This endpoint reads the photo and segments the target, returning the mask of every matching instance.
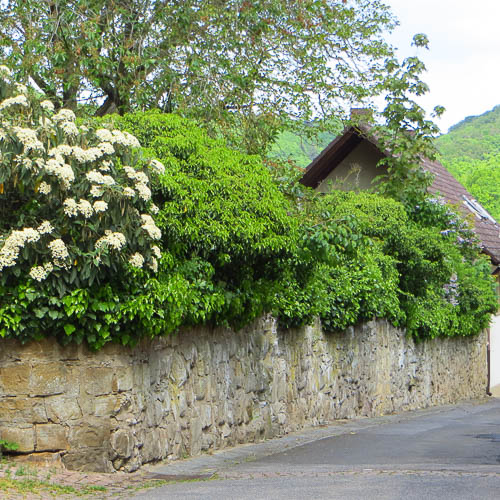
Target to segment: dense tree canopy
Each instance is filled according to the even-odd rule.
[[[302,122],[313,117],[328,119],[334,114],[378,91],[386,71],[384,60],[392,54],[392,49],[384,40],[384,34],[396,24],[387,7],[380,0],[186,0],[181,2],[162,0],[3,0],[0,15],[0,54],[21,78],[31,78],[49,98],[62,106],[74,109],[79,102],[94,103],[99,114],[157,107],[166,111],[177,110],[221,124],[226,137],[236,135],[235,141],[245,142],[246,150],[255,151],[272,136],[284,121]]]

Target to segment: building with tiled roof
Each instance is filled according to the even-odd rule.
[[[307,168],[300,182],[305,185],[323,191],[330,189],[329,185],[342,189],[366,189],[373,186],[372,181],[383,172],[377,164],[386,154],[379,149],[376,139],[370,134],[368,127],[349,127],[341,135],[336,138],[315,158]],[[475,232],[480,241],[483,252],[487,254],[495,266],[500,265],[500,227],[493,218],[451,174],[439,162],[424,159],[421,166],[435,177],[429,189],[431,193],[442,196],[446,201],[460,208],[465,215],[473,214]]]

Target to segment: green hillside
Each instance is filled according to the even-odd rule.
[[[285,160],[292,159],[299,167],[307,167],[310,162],[333,140],[335,134],[328,132],[322,132],[314,139],[310,139],[299,135],[289,131],[285,131],[280,134],[277,140],[273,145],[269,155]],[[341,126],[339,124],[339,134],[341,130]]]
[[[451,128],[447,134],[441,136],[437,141],[437,146],[441,154],[441,160],[443,164],[496,219],[500,221],[500,105],[479,116],[468,117]]]

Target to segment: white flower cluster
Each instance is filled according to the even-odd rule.
[[[19,140],[23,145],[26,151],[45,151],[42,143],[38,138],[36,133],[33,129],[18,127],[14,127],[13,130]]]
[[[131,134],[127,132],[122,132],[118,130],[114,130],[110,133],[112,133],[112,143],[121,145],[127,147],[140,147],[140,144],[136,137]]]
[[[48,247],[51,252],[54,264],[60,267],[66,267],[65,260],[69,257],[69,253],[63,240],[61,239],[55,239],[48,244]]]
[[[53,269],[53,267],[52,263],[48,262],[49,263],[46,263],[42,266],[36,266],[32,267],[29,274],[31,278],[35,279],[35,280],[40,282],[46,279],[47,277]]]
[[[15,105],[18,105],[26,107],[28,106],[28,101],[25,95],[20,94],[14,97],[8,98],[0,102],[0,111]]]
[[[0,65],[0,77],[4,77],[3,78],[12,76],[11,75],[11,69],[4,65]]]
[[[101,212],[105,212],[108,208],[108,203],[102,200],[98,200],[93,203],[93,208],[96,213]]]
[[[154,256],[159,259],[161,256],[161,251],[159,247],[155,245],[153,246],[152,246],[151,250]]]
[[[111,170],[111,166],[114,164],[112,162],[108,160],[103,160],[99,166],[99,170],[103,172],[108,172]]]
[[[118,232],[113,232],[107,229],[104,236],[98,239],[95,245],[96,248],[101,248],[106,246],[111,249],[120,250],[125,246],[126,242],[126,238],[122,233]]]
[[[75,113],[71,110],[62,108],[51,118],[57,123],[62,122],[74,122],[76,118]]]
[[[159,174],[164,174],[165,170],[165,168],[163,164],[159,161],[155,159],[154,159],[150,161],[150,166]]]
[[[94,170],[89,171],[86,175],[87,180],[95,184],[106,185],[110,186],[115,184],[115,182],[114,178],[109,175],[104,175],[98,171],[94,169]]]
[[[101,197],[102,196],[104,192],[102,186],[97,185],[93,185],[90,190],[90,195],[95,198]]]
[[[49,184],[44,181],[42,181],[38,187],[38,192],[45,195],[50,194],[50,193],[52,190],[51,185]]]
[[[156,273],[158,270],[158,263],[157,259],[153,257],[151,260],[151,263],[149,265],[150,269],[154,272]]]
[[[123,190],[123,193],[125,197],[132,198],[134,197],[136,193],[135,193],[134,189],[133,189],[129,187],[125,187]]]
[[[93,147],[86,149],[86,150],[78,146],[73,146],[71,149],[73,158],[80,163],[93,162],[97,160],[102,157],[103,153],[102,149],[99,147]]]
[[[82,199],[77,203],[74,199],[70,198],[64,199],[63,206],[64,212],[67,216],[72,217],[76,217],[80,212],[85,218],[89,218],[94,214],[94,210],[90,202],[86,200]]]
[[[69,189],[71,183],[74,181],[75,177],[72,167],[68,164],[64,162],[63,157],[59,155],[54,158],[51,158],[46,162],[44,167],[46,172],[55,176],[60,180],[62,185],[64,189]]]
[[[11,267],[15,265],[19,256],[20,250],[24,247],[26,243],[31,243],[39,241],[40,236],[39,232],[33,228],[25,228],[22,230],[14,230],[6,239],[3,246],[0,250],[0,271],[6,267]]]
[[[135,182],[135,188],[140,198],[148,202],[151,198],[151,191],[147,185],[149,181],[148,177],[144,172],[138,171],[133,168],[129,166],[124,166],[123,169],[126,173],[127,177]]]
[[[107,129],[97,129],[95,133],[96,137],[102,142],[113,142],[113,135],[111,131]]]
[[[27,244],[39,241],[45,235],[46,239],[33,248],[35,252],[29,275],[34,281],[43,282],[57,266],[68,269],[71,264],[74,245],[79,246],[78,240],[68,239],[68,246],[59,237],[58,224],[72,223],[66,217],[96,218],[96,227],[109,219],[103,216],[116,200],[133,214],[135,221],[130,238],[136,238],[137,218],[144,233],[138,240],[159,240],[162,233],[149,214],[141,215],[135,206],[140,201],[150,202],[152,195],[148,177],[152,171],[134,169],[134,165],[123,168],[126,176],[117,168],[127,148],[139,148],[140,144],[136,137],[127,132],[102,128],[95,131],[76,125],[74,112],[68,109],[55,110],[54,104],[48,100],[39,101],[31,113],[21,113],[21,107],[29,108],[32,103],[25,86],[14,84],[10,79],[11,74],[8,68],[0,65],[0,78],[4,78],[11,90],[0,103],[0,112],[3,111],[0,129],[0,142],[2,149],[0,160],[13,175],[19,169],[27,180],[31,195],[37,193],[59,204],[50,221],[44,220],[36,227],[14,231],[0,238],[0,272],[5,268],[16,266],[23,253],[23,249]],[[127,247],[128,229],[118,232],[103,227],[95,242],[96,255],[90,258],[97,264],[102,257],[99,250],[119,251]],[[131,265],[138,268],[147,266],[156,271],[162,250],[154,244],[151,257],[146,260],[140,248],[132,255],[126,257]],[[152,159],[150,166],[156,173],[163,173],[165,169],[161,162]],[[47,244],[50,258],[41,260],[35,253]],[[148,213],[157,213],[159,209],[152,203]],[[66,216],[60,221],[61,212]],[[114,154],[119,162],[115,163]]]
[[[144,263],[144,258],[141,254],[136,252],[129,259],[129,264],[137,268],[142,268]]]
[[[156,240],[160,239],[162,234],[160,229],[156,225],[153,219],[150,215],[146,214],[142,214],[141,217],[143,223],[141,227],[147,232],[151,239]]]
[[[111,155],[115,153],[115,150],[112,144],[108,142],[100,142],[97,147],[103,155],[104,154]]]
[[[55,111],[54,110],[54,105],[51,101],[47,100],[43,100],[45,101],[40,102],[40,107],[46,111],[51,112]]]
[[[78,210],[84,217],[85,218],[90,218],[93,214],[93,208],[90,202],[86,200],[82,199],[81,198],[78,204]]]
[[[75,137],[79,134],[79,132],[78,128],[75,124],[74,122],[68,121],[64,121],[66,122],[61,122],[60,126],[66,136]]]
[[[54,229],[52,225],[49,221],[43,221],[37,229],[37,230],[40,235],[48,234],[52,233],[52,232]]]

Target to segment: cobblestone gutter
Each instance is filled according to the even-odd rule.
[[[167,338],[144,342],[133,350],[111,345],[95,354],[80,346],[61,347],[51,339],[22,346],[11,340],[0,340],[0,438],[19,443],[22,453],[60,452],[64,464],[70,469],[105,472],[137,470],[142,464],[166,458],[176,459],[241,443],[247,443],[343,418],[380,415],[406,409],[414,409],[484,396],[487,384],[486,337],[439,339],[417,343],[383,321],[368,322],[339,334],[324,334],[318,325],[291,331],[278,331],[274,319],[267,317],[238,333],[225,329],[192,329]]]

